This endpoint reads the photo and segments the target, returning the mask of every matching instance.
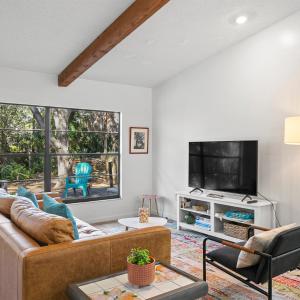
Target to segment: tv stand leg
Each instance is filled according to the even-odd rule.
[[[242,198],[241,202],[246,201],[244,200],[248,199],[252,200],[252,197],[251,196],[247,194],[248,195],[246,195]]]
[[[195,191],[200,191],[202,194],[204,192],[203,189],[197,187],[195,188],[189,192],[190,194],[194,192]]]

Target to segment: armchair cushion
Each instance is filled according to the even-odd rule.
[[[239,269],[236,268],[239,255],[241,251],[237,249],[225,246],[222,247],[208,253],[207,252],[207,257],[212,260],[233,271],[255,282],[257,270],[257,266]],[[239,245],[244,246],[244,242],[240,243],[238,243]]]
[[[264,252],[268,247],[276,236],[277,235],[282,232],[292,228],[296,226],[295,222],[294,224],[291,224],[272,229],[272,230],[262,232],[253,236],[248,240],[244,246],[247,248],[253,249],[260,252]],[[241,251],[238,258],[236,268],[244,268],[253,266],[257,264],[260,260],[260,256],[255,254],[253,254],[243,251]]]

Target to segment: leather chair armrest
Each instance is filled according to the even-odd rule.
[[[238,244],[224,240],[221,239],[216,237],[206,237],[203,241],[203,251],[204,255],[206,252],[206,244],[207,240],[211,240],[215,242],[219,243],[225,246],[237,249],[249,253],[258,255],[262,257],[271,258],[272,258],[272,256],[268,254],[258,251],[254,249],[248,248]]]
[[[254,230],[267,231],[271,230],[272,229],[268,228],[252,224],[252,226],[251,224],[248,228],[248,233],[247,235],[248,239],[252,236],[254,235]]]

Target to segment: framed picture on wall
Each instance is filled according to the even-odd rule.
[[[148,154],[149,133],[149,128],[143,127],[130,127],[129,130],[129,153],[132,154]]]

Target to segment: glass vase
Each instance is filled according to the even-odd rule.
[[[139,208],[139,222],[142,223],[148,223],[149,221],[149,208]]]

